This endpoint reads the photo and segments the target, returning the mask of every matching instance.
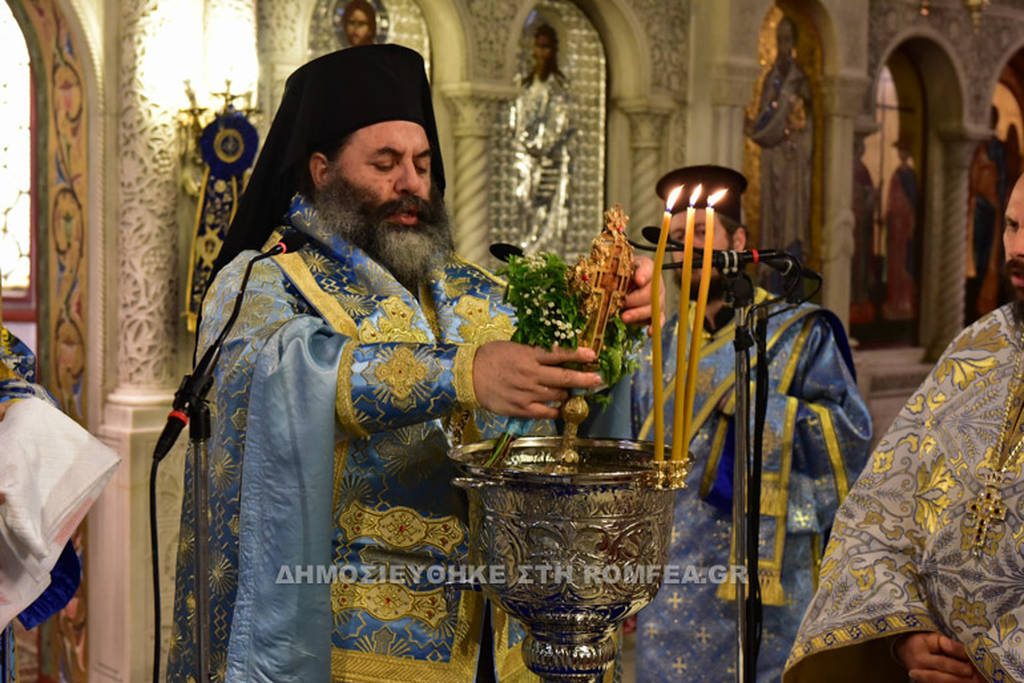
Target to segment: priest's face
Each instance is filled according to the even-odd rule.
[[[448,218],[439,192],[432,188],[430,174],[430,147],[422,127],[414,123],[402,121],[390,121],[363,128],[352,134],[333,162],[315,153],[310,161],[310,173],[316,187],[313,200],[323,226],[366,252],[414,293],[419,283],[427,281],[431,270],[443,263],[453,250]]]
[[[743,228],[737,228],[731,237],[720,221],[716,220],[711,248],[718,250],[732,249],[743,250],[746,245],[746,235]],[[694,243],[695,248],[704,248],[706,241],[706,212],[703,208],[695,210]],[[685,237],[686,211],[673,215],[668,234],[673,239],[683,244]],[[712,271],[709,287],[709,298],[714,301],[724,295],[722,276],[717,269]],[[695,258],[690,287],[692,298],[696,299],[701,269],[699,260]],[[683,261],[683,251],[674,251],[671,256],[674,261],[679,262]],[[675,270],[676,281],[681,283],[682,270]]]
[[[1024,229],[1021,224],[1024,219],[1024,176],[1020,177],[1014,187],[1007,204],[1003,237],[1005,252],[1005,270],[1009,281],[1017,295],[1017,302],[1024,302]]]

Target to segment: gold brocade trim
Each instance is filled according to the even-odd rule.
[[[2,361],[0,361],[0,381],[14,379],[19,379],[18,375]]]
[[[382,511],[374,511],[357,501],[350,504],[339,516],[338,522],[349,540],[357,538],[376,538],[391,546],[402,549],[418,547],[426,544],[439,549],[449,556],[463,541],[465,534],[456,516],[448,516],[435,519],[426,518],[412,508],[401,506],[395,506]]]
[[[498,608],[492,603],[488,603],[491,613],[492,626],[494,634],[496,668],[498,675],[498,680],[502,683],[527,683],[538,682],[542,680],[527,669],[521,654],[522,640],[517,646],[510,648],[508,640],[510,624],[512,620],[504,610]]]
[[[415,352],[407,346],[397,346],[390,354],[386,361],[379,364],[374,371],[375,379],[387,387],[392,397],[392,402],[398,407],[407,400],[417,386],[430,376],[430,370],[424,362],[417,358]]]
[[[341,490],[341,486],[347,461],[347,456],[349,445],[349,439],[345,438],[341,438],[335,442],[334,457],[332,507],[332,511],[338,511],[338,496]]]
[[[335,402],[335,411],[339,422],[345,431],[360,438],[369,438],[369,432],[362,426],[352,400],[352,381],[351,377],[353,361],[356,347],[354,339],[344,343],[339,361]]]
[[[926,612],[907,615],[890,615],[874,617],[869,621],[863,621],[824,632],[795,643],[790,653],[786,666],[787,674],[801,660],[810,655],[837,649],[859,642],[864,642],[881,637],[888,637],[915,631],[942,631]],[[830,680],[829,676],[806,680]]]
[[[817,533],[812,533],[810,537],[810,552],[811,558],[812,586],[813,592],[817,593],[819,582],[822,558],[821,541],[821,535]]]
[[[450,660],[446,662],[433,662],[398,656],[393,654],[362,652],[334,647],[331,653],[332,681],[358,683],[406,683],[410,681],[470,681],[474,679],[479,647],[478,635],[481,631],[483,619],[483,596],[474,591],[467,591],[460,594],[458,615]]]
[[[696,413],[693,423],[693,433],[697,433],[712,411],[716,409],[723,395],[732,389],[735,382],[735,372],[730,372],[724,377],[719,385],[711,391],[708,398]],[[820,309],[810,308],[799,311],[782,323],[766,344],[766,350],[772,349],[784,332],[795,323]],[[702,360],[708,355],[733,339],[735,324],[734,320],[719,330],[714,342],[702,349]],[[653,408],[642,425],[637,438],[641,440],[648,439],[653,428]],[[663,406],[670,400],[674,400],[675,374],[666,381],[663,397]],[[799,355],[795,352],[802,344],[810,327],[805,327],[800,339],[790,353],[790,362]],[[735,394],[729,396],[723,412],[733,415],[735,406]],[[755,298],[758,303],[768,297],[764,290],[758,289]],[[756,353],[750,360],[750,370],[755,369],[757,364]],[[788,374],[790,382],[793,374],[788,368],[783,378]],[[780,393],[785,393],[788,384]],[[678,340],[678,326],[676,336]]]
[[[785,518],[787,513],[787,507],[788,497],[786,492],[782,487],[779,473],[762,473],[762,485],[760,507],[760,513],[763,515]]]
[[[354,339],[358,337],[357,327],[354,321],[335,299],[322,290],[315,280],[299,251],[275,256],[273,260],[277,263],[304,297],[336,331]]]
[[[466,295],[459,298],[458,302],[453,308],[453,312],[465,322],[458,326],[458,331],[465,343],[479,345],[492,341],[508,341],[515,332],[515,324],[508,315],[501,313],[491,314],[491,303],[487,299]]]
[[[729,422],[728,418],[721,415],[712,440],[709,456],[705,464],[699,496],[703,499],[709,495],[716,476],[725,439],[728,429]]]
[[[810,410],[819,417],[828,455],[833,470],[838,503],[842,503],[849,490],[847,477],[831,414],[826,407],[814,404],[809,404]]]
[[[503,287],[507,287],[507,281],[492,273],[488,270],[455,254],[452,259],[453,262],[469,267],[493,282]]]
[[[378,319],[375,326],[370,317],[364,318],[358,326],[358,336],[360,341],[373,343],[382,342],[396,342],[427,343],[430,339],[425,331],[416,326],[416,311],[398,296],[390,296],[380,303],[379,308],[383,314]]]
[[[435,631],[443,620],[448,616],[442,588],[425,591],[413,591],[398,583],[389,582],[381,583],[366,583],[342,581],[333,581],[331,585],[332,612],[336,615],[346,610],[363,610],[375,618],[387,622],[410,617],[426,624]]]
[[[778,491],[771,505],[782,511],[780,515],[772,515],[776,521],[773,555],[771,560],[766,561],[763,557],[759,557],[758,578],[761,590],[763,604],[775,606],[783,606],[787,604],[785,592],[781,582],[781,569],[787,529],[788,505],[788,486],[792,461],[792,445],[796,413],[800,402],[794,397],[787,397],[786,412],[780,458],[780,472],[764,475],[763,481],[778,483],[775,487]],[[734,580],[720,583],[715,596],[723,600],[735,600],[736,592]],[[736,564],[736,540],[733,534],[730,545],[730,565]],[[764,515],[763,499],[761,509]]]
[[[454,384],[456,392],[456,398],[459,405],[466,409],[473,410],[480,408],[475,392],[473,381],[473,368],[477,346],[467,345],[460,345],[457,350],[453,366]]]

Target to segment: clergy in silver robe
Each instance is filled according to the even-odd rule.
[[[1024,681],[1024,483],[1021,460],[1021,409],[1024,404],[1024,338],[1016,304],[1008,304],[976,322],[952,342],[931,373],[902,409],[837,514],[821,571],[820,586],[804,619],[787,665],[786,683],[809,681],[907,681],[907,671],[889,654],[894,635],[935,630],[963,644],[974,667],[990,681]]]

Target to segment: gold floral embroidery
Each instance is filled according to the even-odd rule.
[[[376,538],[391,546],[404,549],[427,545],[437,548],[446,554],[450,554],[464,541],[464,532],[456,517],[452,516],[430,519],[407,507],[397,506],[384,511],[375,511],[357,502],[353,502],[342,513],[339,518],[339,524],[349,540],[362,537]]]
[[[424,343],[428,341],[426,332],[415,325],[417,317],[412,308],[405,304],[399,296],[390,296],[379,305],[383,315],[379,316],[376,328],[370,318],[364,319],[359,326],[359,339],[364,342],[417,342]]]
[[[429,591],[413,591],[397,583],[363,583],[336,581],[331,584],[331,596],[332,610],[336,614],[349,609],[362,610],[383,621],[392,621],[406,617],[410,617],[423,622],[435,630],[447,616],[442,588]]]
[[[510,317],[500,313],[491,317],[490,304],[487,300],[469,296],[462,297],[454,308],[454,312],[466,321],[459,326],[459,333],[467,344],[481,345],[490,341],[507,340],[511,337],[514,331],[514,326]]]
[[[971,602],[959,596],[953,597],[953,606],[950,621],[962,620],[966,626],[971,627],[977,626],[985,630],[991,628],[991,623],[987,617],[987,609],[984,601]]]
[[[375,371],[375,377],[389,388],[397,403],[408,399],[415,386],[428,377],[430,373],[426,365],[417,359],[414,352],[406,347],[397,347],[393,352],[388,360],[377,367]]]
[[[943,512],[950,504],[948,493],[955,483],[955,479],[946,465],[945,456],[939,456],[930,468],[927,463],[921,465],[917,473],[917,490],[914,496],[916,505],[915,512],[915,520],[927,533],[932,534],[936,532],[939,526],[939,520]]]
[[[892,467],[893,461],[894,450],[888,450],[886,451],[877,451],[875,454],[872,465],[872,471],[877,474],[880,474],[888,471]]]
[[[953,382],[959,389],[963,389],[978,376],[986,375],[998,365],[994,354],[1007,346],[1008,342],[1000,330],[1000,325],[996,322],[971,335],[963,335],[956,343],[953,349],[937,367],[935,371],[936,382],[942,382],[951,375]],[[977,354],[981,353],[977,356],[967,356],[968,353]]]

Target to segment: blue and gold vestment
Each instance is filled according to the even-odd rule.
[[[485,605],[480,593],[447,591],[426,573],[406,571],[394,580],[393,568],[456,565],[467,555],[464,497],[449,483],[454,471],[446,456],[445,420],[472,412],[472,419],[458,420],[468,439],[498,435],[506,421],[478,408],[470,371],[478,345],[509,338],[515,326],[511,311],[501,302],[505,284],[478,267],[453,258],[415,297],[361,250],[324,231],[311,207],[297,196],[289,215],[290,226],[313,238],[303,249],[255,265],[240,315],[228,337],[216,372],[210,464],[212,669],[219,679],[285,681],[473,680],[476,667]],[[191,468],[187,466],[169,673],[174,681],[194,675]],[[251,252],[245,252],[222,271],[206,299],[199,352],[212,342],[226,321]],[[496,669],[502,682],[526,675],[518,649],[523,633],[497,609],[493,613]],[[385,576],[386,581],[332,580]]]
[[[808,304],[770,318],[768,328],[769,393],[764,434],[759,569],[764,611],[764,629],[758,664],[758,681],[777,680],[815,584],[818,559],[835,510],[864,463],[871,432],[869,414],[856,389],[841,326],[831,313]],[[637,631],[637,681],[725,681],[734,679],[735,587],[727,581],[727,567],[734,564],[731,543],[735,357],[733,320],[712,333],[700,326],[704,339],[698,370],[691,451],[696,458],[685,488],[677,493],[667,579],[652,603],[638,614]],[[653,371],[649,359],[633,377],[631,429],[640,439],[650,439],[653,431]],[[678,327],[677,317],[663,326],[666,443],[671,443]],[[757,290],[757,301],[763,301],[768,293]],[[625,430],[620,412],[617,431]]]
[[[1022,406],[1024,402],[1024,335],[1011,303],[981,318],[953,340],[928,377],[912,395],[877,446],[867,466],[839,510],[821,568],[821,579],[787,663],[785,682],[907,681],[907,672],[890,654],[891,636],[918,631],[938,631],[962,643],[974,665],[989,682],[1024,681],[1024,468]]]

